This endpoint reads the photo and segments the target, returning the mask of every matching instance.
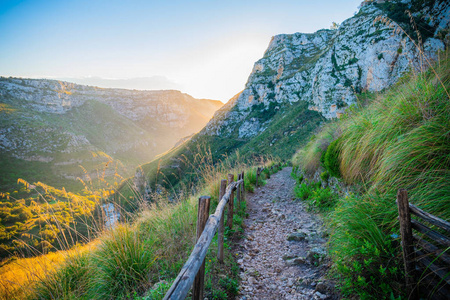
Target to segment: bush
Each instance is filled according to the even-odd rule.
[[[311,209],[316,209],[319,211],[324,212],[328,211],[335,206],[338,196],[332,192],[331,188],[321,188],[321,182],[320,182],[303,183],[295,187],[294,190],[295,195],[306,202]]]
[[[339,138],[331,143],[330,144],[327,149],[324,156],[324,166],[331,176],[338,178],[342,177],[340,170],[340,162],[339,157],[340,153]]]
[[[296,196],[303,200],[307,200],[312,194],[313,188],[309,185],[305,183],[302,183],[294,188],[294,192]]]
[[[271,173],[271,172],[269,168],[263,168],[265,169],[261,172],[261,176],[265,179],[270,179]],[[275,169],[274,171],[276,172]]]
[[[338,198],[336,194],[334,194],[330,188],[317,188],[313,191],[311,205],[315,206],[319,211],[323,212],[328,211],[334,207],[336,203]]]

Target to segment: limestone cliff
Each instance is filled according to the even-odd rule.
[[[346,20],[335,30],[320,30],[311,34],[281,34],[273,37],[263,57],[256,62],[243,91],[220,110],[202,132],[207,135],[236,136],[240,138],[249,138],[264,132],[273,119],[263,115],[272,115],[300,101],[308,102],[308,108],[319,112],[326,118],[338,117],[349,106],[357,102],[357,93],[363,91],[380,91],[397,82],[405,72],[426,66],[421,60],[420,48],[430,60],[436,59],[438,50],[444,50],[443,39],[448,38],[448,29],[450,21],[450,4],[445,0],[427,1],[366,1],[368,5],[364,5],[356,15]],[[415,25],[410,25],[412,19]],[[254,113],[256,107],[259,113]]]

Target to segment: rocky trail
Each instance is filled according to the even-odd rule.
[[[324,278],[328,266],[325,247],[326,237],[323,230],[323,223],[320,218],[312,213],[307,212],[303,203],[295,198],[293,191],[296,182],[290,176],[292,168],[286,168],[271,176],[264,187],[257,188],[253,194],[247,194],[248,211],[249,216],[245,221],[245,237],[240,243],[235,250],[238,254],[238,261],[240,268],[241,283],[237,299],[243,300],[256,299],[338,299],[332,282]]]

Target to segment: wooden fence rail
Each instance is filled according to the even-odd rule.
[[[219,226],[218,249],[218,258],[219,262],[223,262],[224,211],[227,203],[229,203],[229,209],[228,220],[233,219],[233,213],[234,191],[237,191],[238,199],[243,200],[242,196],[244,181],[244,173],[242,172],[239,177],[239,181],[234,181],[234,175],[229,174],[229,183],[226,187],[226,180],[222,180],[219,197],[220,201],[216,209],[215,213],[207,217],[209,213],[209,205],[210,197],[205,196],[199,197],[199,204],[197,228],[197,242],[191,254],[167,293],[163,299],[185,299],[195,279],[193,290],[193,300],[203,299],[204,267],[204,262],[209,246]]]
[[[402,245],[405,273],[405,278],[406,290],[408,299],[414,300],[419,299],[419,287],[427,283],[427,287],[422,294],[426,294],[427,299],[448,299],[450,292],[450,223],[434,216],[409,203],[408,198],[407,191],[403,189],[399,189],[397,195],[397,202],[399,214],[400,230],[402,241]],[[438,232],[415,220],[411,220],[411,213],[424,221],[437,227],[441,232]],[[418,232],[421,236],[413,234],[413,229]]]

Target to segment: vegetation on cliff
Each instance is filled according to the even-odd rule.
[[[450,135],[450,93],[450,52],[440,53],[440,61],[426,72],[413,71],[394,87],[380,94],[360,95],[360,105],[349,108],[346,115],[326,126],[294,157],[294,161],[306,174],[311,174],[322,168],[335,176],[340,175],[342,184],[351,184],[355,189],[343,192],[337,201],[331,195],[328,199],[313,202],[317,207],[333,206],[327,215],[330,232],[330,253],[333,259],[335,274],[340,280],[340,287],[345,295],[357,294],[363,299],[387,299],[402,295],[403,272],[399,236],[398,214],[395,202],[397,190],[401,188],[407,189],[411,202],[423,209],[444,219],[450,219]],[[310,184],[298,187],[298,192],[315,188]],[[319,159],[323,155],[332,162],[321,164]],[[333,173],[333,167],[338,166],[339,174]]]

